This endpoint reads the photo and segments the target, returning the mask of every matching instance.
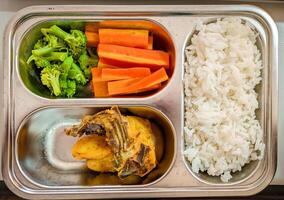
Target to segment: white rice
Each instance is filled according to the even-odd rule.
[[[256,40],[257,34],[250,28],[248,24],[244,24],[240,18],[223,18],[207,25],[199,23],[196,28],[198,33],[194,35],[191,40],[191,44],[186,49],[185,75],[184,80],[185,104],[185,125],[184,129],[185,145],[184,155],[191,164],[192,170],[197,173],[206,171],[209,175],[216,176],[221,176],[222,182],[228,182],[232,177],[231,172],[241,171],[243,166],[253,160],[258,160],[263,158],[265,146],[263,142],[263,132],[259,122],[256,118],[255,111],[259,106],[255,90],[255,86],[260,83],[262,66],[261,55],[256,45]]]

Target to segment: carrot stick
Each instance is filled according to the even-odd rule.
[[[118,65],[120,61],[123,64],[132,64],[134,68],[135,67],[141,67],[141,65],[144,65],[144,67],[156,68],[161,67],[169,68],[169,54],[166,52],[158,50],[138,49],[139,48],[126,47],[115,45],[103,44],[99,44],[97,50],[99,57],[112,60],[113,61],[118,61]],[[123,67],[125,66],[116,65],[115,66]]]
[[[161,68],[152,74],[139,80],[135,83],[132,84],[128,86],[122,85],[121,82],[118,81],[108,82],[108,89],[109,95],[117,95],[121,94],[130,93],[145,89],[150,87],[168,80],[168,77],[164,68]]]
[[[143,79],[144,78],[130,78],[132,79],[128,79],[116,81],[108,82],[110,83],[118,85],[122,88],[125,87],[132,86],[130,85],[134,84]],[[160,82],[159,84],[154,85],[140,90],[129,92],[121,93],[118,95],[134,94],[140,93],[153,90],[158,89],[162,86]]]
[[[108,92],[108,88],[107,83],[106,81],[101,81],[101,70],[97,68],[92,68],[92,80],[94,95],[96,97],[107,97],[109,96]]]
[[[144,29],[149,30],[153,28],[153,26],[152,22],[150,22],[142,20],[102,20],[104,21],[100,21],[99,24],[100,28],[118,28],[135,29]]]
[[[99,61],[98,66],[104,68],[124,68],[141,67],[145,67],[145,65],[141,64],[135,64],[135,67],[133,63],[130,63],[126,61],[121,61],[109,59],[101,58],[99,58]],[[148,67],[152,69],[156,69],[159,67]]]
[[[149,50],[153,49],[153,36],[149,36],[147,49],[151,49]]]
[[[96,47],[98,45],[99,41],[99,37],[98,33],[92,32],[87,32],[86,30],[85,34],[87,39],[87,46],[90,47]]]
[[[97,66],[99,68],[119,68],[119,67],[109,64],[108,65],[108,61],[107,63],[103,58],[99,58],[99,60]]]
[[[107,97],[109,96],[108,91],[108,86],[106,81],[94,81],[92,82],[93,84],[93,88],[95,97]]]
[[[106,68],[102,68],[101,77],[103,80],[108,81],[119,80],[128,79],[132,78],[145,77],[151,74],[151,72],[149,68],[123,68],[114,69]]]
[[[149,31],[147,30],[124,29],[99,29],[99,43],[102,44],[108,44],[119,45],[129,47],[142,48],[147,49],[149,41]]]
[[[92,80],[97,82],[102,81],[103,81],[101,77],[102,70],[99,68],[95,68],[95,67],[91,69],[92,73]]]
[[[162,84],[161,86],[161,83],[154,85],[140,90],[126,93],[121,93],[121,95],[131,94],[135,94],[139,93],[146,92],[153,90],[155,90],[161,88]]]
[[[86,22],[85,28],[85,32],[96,32],[97,34],[99,27],[99,23],[97,22],[88,22],[87,24]]]

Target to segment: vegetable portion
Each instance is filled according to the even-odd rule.
[[[134,78],[143,77],[147,76],[151,74],[151,72],[149,68],[122,68],[114,69],[108,68],[104,68],[100,70],[102,70],[101,77],[103,80],[107,81],[120,80]]]
[[[93,83],[93,88],[95,92],[95,97],[107,97],[109,96],[108,89],[108,85],[106,81],[95,81],[91,82]]]
[[[147,49],[148,47],[149,35],[149,31],[147,30],[124,29],[123,29],[99,29],[99,43],[102,44],[107,44],[118,45],[122,46],[140,48]]]
[[[155,69],[157,69],[161,67],[165,67],[167,70],[169,67],[169,54],[166,52],[158,50],[154,50],[142,49],[127,47],[115,45],[102,44],[98,44],[98,53],[99,57],[107,59],[109,59],[115,63],[120,67],[125,67],[125,65],[140,66],[149,67]]]
[[[153,27],[147,23],[139,21],[110,20],[85,24],[85,27],[77,26],[72,29],[63,29],[56,25],[41,29],[42,37],[36,42],[27,63],[36,65],[35,72],[40,78],[42,84],[48,88],[52,95],[59,97],[72,97],[75,95],[81,96],[80,92],[90,94],[91,85],[95,97],[109,97],[116,95],[136,94],[161,88],[164,82],[168,80],[167,72],[170,72],[170,54],[162,49],[163,45],[159,46],[159,35],[153,32]],[[158,42],[153,43],[156,36]],[[84,29],[84,33],[83,31],[76,29]],[[89,80],[93,83],[88,84]]]
[[[49,34],[51,34],[63,40],[68,46],[71,53],[74,58],[79,58],[79,57],[81,54],[86,48],[86,44],[87,40],[85,35],[82,31],[78,30],[70,30],[70,33],[68,33],[63,30],[57,26],[55,25],[54,25],[49,28],[42,28],[41,31],[44,35]]]
[[[87,41],[87,46],[92,47],[96,47],[98,45],[99,41],[99,37],[98,33],[86,31],[85,33],[88,43]]]
[[[157,86],[157,84],[159,84],[169,79],[166,72],[164,68],[162,68],[158,70],[150,75],[143,78],[131,84],[126,85],[121,83],[120,81],[109,82],[108,85],[108,91],[109,95],[117,95],[124,94],[135,93],[138,91],[144,90],[151,87],[155,86],[154,88],[158,87]]]
[[[98,61],[97,56],[93,54],[89,55],[86,45],[87,41],[85,34],[79,30],[70,30],[70,34],[56,25],[54,25],[49,28],[42,28],[41,30],[43,37],[38,40],[34,46],[31,55],[27,61],[29,65],[32,61],[40,71],[40,79],[42,84],[48,88],[53,95],[57,96],[68,97],[68,98],[73,97],[76,93],[79,85],[84,86],[91,78],[91,67],[96,66]]]
[[[141,93],[161,88],[163,82],[168,80],[168,76],[166,70],[168,70],[170,65],[170,56],[168,52],[154,49],[154,39],[153,35],[150,31],[151,28],[148,23],[144,23],[139,21],[108,20],[97,23],[88,23],[85,28],[85,33],[87,37],[87,46],[97,47],[97,49],[99,60],[97,67],[92,69],[92,82],[95,97],[108,97],[116,95],[121,95]]]

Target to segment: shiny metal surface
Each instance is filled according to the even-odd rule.
[[[5,38],[6,46],[9,50],[5,51],[5,86],[5,123],[8,131],[6,135],[3,159],[3,177],[9,188],[17,194],[23,197],[36,199],[57,198],[111,198],[142,197],[164,197],[213,196],[246,195],[256,194],[269,184],[275,172],[276,164],[277,128],[277,97],[278,93],[277,74],[277,31],[274,22],[263,10],[250,6],[229,5],[223,6],[190,6],[186,5],[158,6],[131,6],[75,6],[52,6],[32,7],[19,11],[12,20],[7,28]],[[263,86],[268,90],[263,94],[264,114],[265,126],[266,157],[258,166],[253,174],[244,181],[233,184],[209,184],[198,179],[189,172],[183,161],[182,149],[183,103],[182,79],[183,75],[183,47],[189,34],[194,30],[196,20],[205,20],[228,15],[240,16],[253,22],[256,27],[264,31],[264,55],[266,62],[266,67],[263,74],[266,78]],[[177,151],[174,163],[168,174],[160,181],[147,187],[110,187],[106,188],[80,187],[67,187],[59,190],[51,187],[44,187],[33,185],[17,167],[15,152],[15,140],[17,131],[23,119],[33,110],[49,105],[54,106],[93,107],[97,105],[105,106],[114,104],[125,105],[150,105],[160,110],[169,117],[174,126],[177,140]],[[167,87],[153,96],[142,98],[86,99],[55,99],[51,100],[34,95],[24,87],[16,71],[19,60],[19,44],[25,32],[32,26],[40,22],[48,20],[73,19],[89,20],[114,19],[132,19],[153,20],[166,28],[172,38],[176,50],[175,69],[173,76]]]
[[[103,176],[97,176],[94,172],[87,170],[85,162],[76,160],[72,157],[71,152],[72,147],[78,139],[78,138],[65,135],[64,129],[78,123],[86,115],[92,115],[98,112],[110,108],[105,106],[85,107],[79,107],[65,106],[63,107],[47,107],[41,108],[33,112],[26,117],[21,124],[16,135],[15,154],[18,167],[27,180],[40,187],[58,189],[58,190],[65,189],[72,187],[84,188],[88,186],[108,187],[112,185],[119,185],[119,182],[116,183],[110,174],[106,174]],[[163,141],[158,141],[158,143],[164,143],[165,147],[162,158],[159,162],[157,167],[148,175],[144,179],[136,177],[130,178],[129,184],[133,183],[135,185],[121,185],[118,187],[135,187],[136,184],[141,187],[148,186],[159,182],[167,173],[171,168],[176,152],[176,134],[173,126],[167,117],[158,110],[148,106],[121,106],[120,109],[123,114],[140,116],[147,119],[156,124],[161,128],[163,135]],[[105,185],[98,185],[103,181]],[[102,177],[106,179],[101,181]],[[126,178],[125,183],[128,183]]]

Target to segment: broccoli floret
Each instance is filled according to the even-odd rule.
[[[53,66],[44,68],[41,72],[41,81],[43,85],[47,86],[52,93],[56,96],[57,96],[61,95],[61,91],[59,79],[60,75],[60,72],[57,65],[55,65]]]
[[[38,49],[32,50],[32,54],[36,56],[44,56],[49,54],[53,52],[55,49],[51,47],[45,46],[47,47],[43,47]]]
[[[73,60],[72,56],[70,56],[66,58],[60,66],[61,75],[62,75],[64,79],[67,79],[68,77],[69,71],[72,65],[73,61]]]
[[[67,96],[69,98],[73,96],[76,92],[76,82],[73,80],[67,80],[65,81],[60,81],[61,90],[62,92],[62,96]]]
[[[74,80],[79,84],[85,85],[87,82],[87,81],[83,73],[78,65],[77,65],[73,62],[70,69],[68,74],[68,78]]]
[[[47,57],[44,57],[49,61],[59,61],[63,62],[68,56],[68,53],[66,52],[54,52],[50,53]]]
[[[63,30],[62,29],[55,25],[54,25],[49,28],[44,28],[40,30],[45,34],[52,34],[60,38],[66,42],[70,49],[71,54],[75,57],[74,58],[78,59],[82,52],[82,51],[86,49],[86,37],[85,35],[82,31],[78,30],[71,30],[70,33],[68,33]]]
[[[98,57],[96,56],[89,57],[87,54],[86,50],[81,56],[80,55],[78,62],[79,60],[80,67],[83,71],[86,78],[87,77],[89,80],[91,73],[91,68],[95,66],[97,66],[98,61]]]
[[[28,64],[32,61],[34,61],[37,67],[40,68],[50,67],[51,65],[50,61],[63,61],[67,58],[68,54],[67,52],[52,52],[46,56],[40,56],[41,54],[38,55],[33,52],[37,50],[33,50],[32,54],[27,61],[27,65]]]
[[[47,44],[47,46],[52,47],[58,49],[66,48],[66,46],[63,40],[53,35],[49,34],[42,33],[45,35],[44,40]]]
[[[31,55],[27,61],[27,64],[30,64],[30,62],[34,61],[36,66],[39,68],[43,68],[52,66],[51,65],[50,62],[46,59],[39,56],[37,56]]]
[[[71,97],[76,93],[76,84],[75,80],[69,80],[68,77],[69,72],[73,63],[73,59],[72,56],[68,56],[60,66],[61,75],[60,76],[60,85],[62,93],[62,96],[66,96],[70,98]]]
[[[39,55],[45,55],[54,51],[63,50],[63,49],[67,49],[65,44],[63,40],[53,35],[45,34],[44,32],[44,36],[42,39],[38,40],[34,46],[34,51],[33,49],[34,54]]]
[[[34,49],[39,49],[44,47],[48,45],[47,44],[44,40],[45,39],[39,39],[34,46]]]

